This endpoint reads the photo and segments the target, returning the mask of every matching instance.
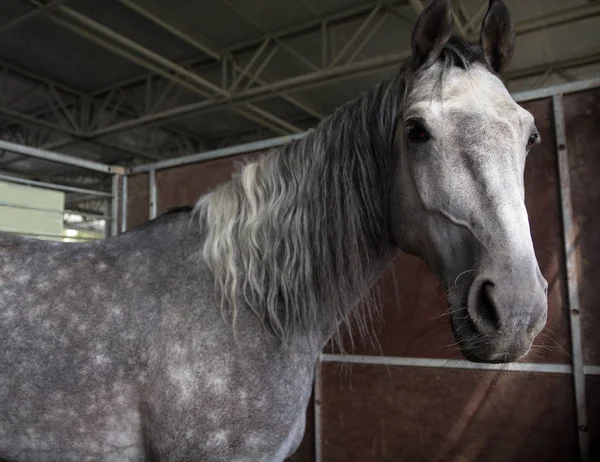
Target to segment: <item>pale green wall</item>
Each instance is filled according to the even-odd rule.
[[[43,189],[4,182],[0,182],[0,230],[12,232],[49,234],[59,236],[63,234],[63,213],[21,209],[3,206],[3,202],[37,208],[50,209],[57,211],[64,211],[64,192]]]

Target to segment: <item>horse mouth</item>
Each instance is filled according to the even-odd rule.
[[[528,340],[519,342],[514,341],[510,342],[500,336],[492,336],[479,332],[475,325],[467,313],[467,307],[456,310],[453,310],[450,317],[452,333],[457,346],[463,357],[469,362],[483,364],[506,364],[515,362],[523,358],[529,351],[531,344]]]

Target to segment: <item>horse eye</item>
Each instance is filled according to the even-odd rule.
[[[530,149],[536,144],[539,142],[540,137],[538,133],[533,133],[529,138],[527,145],[527,149],[529,150]]]
[[[405,126],[405,133],[409,141],[412,142],[424,143],[430,139],[430,136],[423,126],[415,122],[408,122]]]

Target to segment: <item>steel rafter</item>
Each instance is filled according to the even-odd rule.
[[[362,49],[382,24],[392,16],[405,21],[404,11],[413,11],[406,2],[383,1],[349,10],[278,31],[260,40],[240,44],[225,51],[217,52],[201,41],[187,35],[171,24],[158,19],[151,13],[138,7],[132,8],[197,48],[206,57],[177,65],[201,79],[200,74],[204,68],[218,65],[223,71],[222,82],[213,84],[227,92],[226,96],[215,96],[190,104],[175,106],[176,93],[184,88],[189,90],[190,82],[184,77],[176,76],[171,72],[169,78],[158,72],[95,92],[91,95],[74,96],[75,102],[86,96],[90,106],[98,111],[100,107],[112,114],[112,118],[93,119],[84,127],[83,136],[75,131],[74,117],[57,117],[71,106],[67,100],[64,104],[54,104],[45,109],[48,120],[42,120],[38,125],[49,132],[61,131],[70,137],[65,140],[53,141],[44,146],[54,149],[82,139],[90,142],[107,144],[106,136],[153,125],[165,127],[168,121],[219,108],[236,108],[253,101],[280,96],[298,106],[303,105],[306,113],[312,116],[321,115],[291,96],[289,92],[338,81],[354,76],[385,70],[396,66],[407,56],[407,52],[357,60]],[[276,53],[293,50],[283,41],[318,31],[322,42],[322,59],[320,63],[310,63],[312,72],[277,81],[268,81],[264,69]],[[517,33],[523,34],[600,14],[600,4],[590,4],[516,24]],[[353,51],[335,50],[332,46],[335,26],[360,19],[359,32],[352,35]],[[162,139],[158,144],[163,149],[171,145],[174,154],[179,155],[211,148],[204,142],[192,142],[190,135],[181,134],[171,139]],[[461,4],[455,13],[468,34],[476,34],[475,25],[485,11],[486,2],[470,17]],[[597,62],[597,54],[552,65],[552,73],[563,72],[568,69]],[[507,80],[519,79],[527,76],[544,74],[548,68],[545,64],[505,75]],[[148,96],[143,106],[128,100],[128,91],[144,88]],[[20,120],[25,124],[34,124],[30,114],[16,114],[0,107],[0,114]],[[239,53],[249,57],[244,65],[240,64]],[[129,0],[117,0],[128,6],[135,5]],[[73,23],[69,22],[69,27],[78,27],[85,33],[89,33]],[[155,71],[163,69],[150,63]],[[110,141],[116,148],[119,143]],[[216,146],[223,145],[215,140]]]
[[[49,16],[52,21],[90,40],[108,50],[134,63],[160,74],[165,78],[184,86],[189,90],[204,98],[213,96],[228,97],[229,91],[178,64],[171,61],[123,35],[82,14],[71,8],[59,5]],[[260,108],[249,104],[241,108],[232,108],[235,112],[252,121],[263,125],[278,133],[290,133],[301,132],[301,129],[274,115]],[[26,0],[32,4],[42,8],[43,4],[38,0]]]
[[[396,67],[410,54],[410,49],[403,52],[364,59],[360,61],[345,62],[329,67],[329,60],[324,60],[325,67],[315,71],[262,85],[253,85],[224,97],[218,97],[167,109],[99,129],[90,134],[94,137],[129,130],[140,126],[161,124],[167,121],[234,105],[258,101],[276,96],[282,93],[301,90],[328,83],[336,82],[354,76],[376,72]],[[600,15],[600,4],[590,4],[517,23],[515,27],[518,35],[530,33],[543,28],[547,28]],[[282,32],[281,35],[273,34],[272,39],[283,40],[283,37],[294,36],[309,29],[313,31],[324,24],[331,28],[331,23],[326,21],[311,22],[307,28],[291,28]],[[358,12],[354,11],[343,17],[344,19],[370,16],[375,9],[386,9],[378,4],[367,9],[363,8]],[[534,67],[506,75],[506,79],[520,78],[524,74],[529,74],[538,68]],[[256,51],[264,42],[254,42],[259,46],[254,48],[249,45],[240,45],[239,49],[252,50]],[[471,18],[464,28],[469,31],[473,27]],[[559,63],[554,67],[563,69],[568,68],[570,64],[564,66]],[[537,73],[542,75],[547,67]],[[474,17],[480,15],[478,10]],[[135,82],[128,83],[135,86]]]
[[[103,147],[108,147],[135,157],[148,160],[156,160],[166,157],[154,153],[154,149],[137,149],[130,145],[115,140],[99,139],[93,140],[86,135],[95,125],[99,118],[130,118],[140,116],[140,112],[124,102],[124,99],[112,98],[94,99],[79,91],[6,62],[0,62],[0,113],[5,119],[0,125],[0,136],[10,140],[11,134],[20,131],[27,134],[27,138],[33,146],[54,149],[83,141]],[[189,145],[189,150],[183,152],[179,150],[171,154],[179,155],[197,151],[205,141],[183,131],[165,126],[160,131],[164,138],[168,136]],[[46,105],[36,110],[25,112],[18,107],[32,95],[37,95],[46,101]],[[48,141],[50,134],[67,135],[67,139]],[[16,95],[11,91],[7,91],[10,86],[22,88]]]

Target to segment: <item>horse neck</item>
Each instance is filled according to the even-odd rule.
[[[303,139],[283,147],[246,166],[228,183],[218,188],[200,201],[198,207],[206,224],[207,238],[204,247],[204,257],[215,276],[218,290],[234,321],[238,308],[243,305],[255,312],[282,341],[304,333],[317,333],[327,339],[337,332],[341,324],[349,322],[356,306],[392,258],[388,229],[389,176],[392,153],[391,143],[397,100],[388,82],[339,109]]]

